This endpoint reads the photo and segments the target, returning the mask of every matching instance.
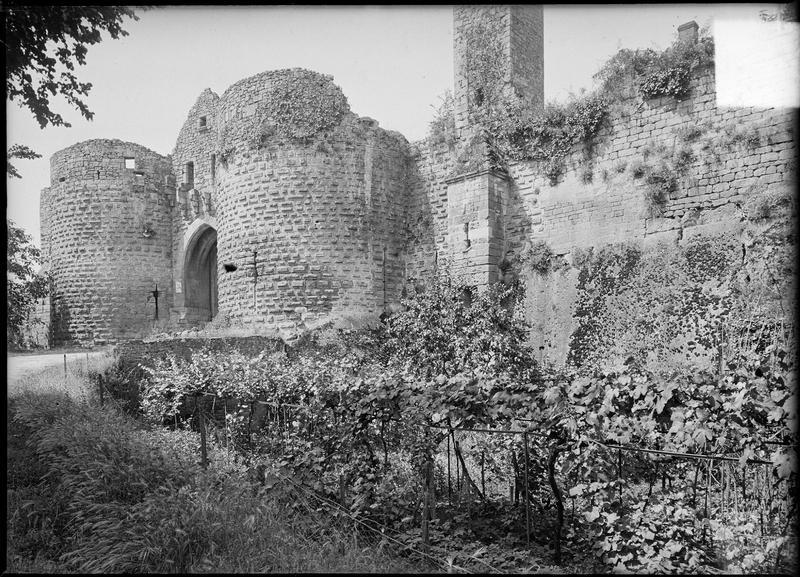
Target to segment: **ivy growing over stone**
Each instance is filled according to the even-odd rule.
[[[651,49],[621,50],[607,62],[594,77],[600,84],[599,91],[615,101],[637,94],[646,99],[671,96],[680,99],[686,96],[689,92],[692,73],[695,69],[712,64],[714,56],[714,40],[708,36],[702,36],[697,43],[676,42],[665,50],[660,52]]]
[[[296,141],[303,141],[335,127],[349,110],[347,99],[339,87],[332,82],[330,77],[313,72],[303,70],[275,77],[257,109],[257,117],[260,121],[260,136],[265,139],[274,135],[278,137]]]

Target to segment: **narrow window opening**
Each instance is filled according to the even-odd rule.
[[[464,243],[464,250],[469,249],[471,245],[471,242],[469,238],[469,223],[464,223],[464,236],[465,234]]]
[[[206,116],[203,116],[199,117],[199,128],[201,128],[202,129],[207,127],[207,118]]]
[[[474,97],[475,103],[477,106],[481,106],[483,104],[484,100],[484,93],[483,88],[478,88],[475,92]]]
[[[215,184],[216,168],[216,155],[212,153],[211,158],[210,166],[211,180],[213,186]]]
[[[189,162],[185,164],[184,179],[184,183],[192,188],[194,185],[194,166],[193,162]]]
[[[59,180],[59,182],[63,182],[65,181],[65,177],[60,177]]]
[[[145,177],[144,178],[144,173],[140,171],[136,171],[134,172],[135,184],[138,185],[144,185]]]
[[[135,158],[131,157],[126,157],[124,158],[125,164],[125,168],[127,169],[131,169],[131,170],[136,168]]]

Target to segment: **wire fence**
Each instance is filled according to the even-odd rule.
[[[532,542],[548,541],[556,564],[562,563],[565,532],[581,521],[576,505],[583,496],[570,490],[578,485],[604,480],[599,472],[606,471],[605,482],[615,483],[619,501],[638,500],[643,511],[657,492],[664,496],[682,494],[696,514],[693,532],[698,541],[710,546],[712,542],[724,551],[733,547],[735,527],[745,519],[756,520],[758,529],[751,538],[764,540],[787,533],[792,516],[788,483],[774,475],[772,462],[754,458],[743,460],[740,455],[679,452],[585,438],[586,444],[595,446],[587,477],[576,469],[565,473],[558,465],[562,447],[549,434],[531,429],[528,419],[515,420],[523,425],[507,428],[465,427],[403,422],[389,419],[381,423],[382,461],[386,467],[396,465],[404,450],[400,430],[438,431],[440,440],[432,457],[428,478],[423,478],[419,505],[413,515],[420,526],[421,540],[417,547],[388,523],[354,513],[348,507],[348,489],[342,478],[337,501],[285,476],[280,476],[316,514],[315,502],[331,516],[346,520],[352,532],[373,546],[394,545],[441,570],[469,572],[466,567],[443,562],[439,556],[430,554],[432,521],[452,517],[457,510],[477,515],[491,502],[513,517],[528,549]],[[201,461],[204,467],[208,461],[209,435],[214,435],[216,446],[228,446],[232,441],[230,419],[234,416],[246,422],[245,429],[269,439],[276,454],[292,443],[292,436],[301,428],[313,436],[317,424],[308,406],[259,400],[246,403],[205,394],[185,400],[181,417],[175,416],[174,427],[188,424],[201,435]],[[474,557],[471,561],[489,571],[501,574],[502,570]],[[103,380],[98,378],[99,399],[114,398],[103,392]]]

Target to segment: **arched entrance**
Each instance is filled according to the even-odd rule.
[[[184,290],[185,296],[184,305],[186,309],[187,318],[198,321],[211,321],[216,314],[218,302],[217,285],[217,233],[213,227],[206,225],[196,231],[186,247],[184,267]]]

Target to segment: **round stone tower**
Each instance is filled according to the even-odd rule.
[[[58,152],[51,159],[51,185],[42,191],[41,208],[43,257],[51,276],[51,344],[102,344],[142,336],[167,319],[172,300],[171,281],[171,191],[174,187],[170,160],[139,145],[118,140],[99,139],[79,143]]]
[[[408,144],[401,135],[378,128],[376,121],[353,115],[342,92],[330,77],[299,68],[262,73],[233,84],[220,98],[216,113],[217,149],[214,175],[218,297],[218,310],[236,324],[264,324],[278,329],[334,317],[380,313],[386,303],[397,298],[402,284],[402,241]]]

